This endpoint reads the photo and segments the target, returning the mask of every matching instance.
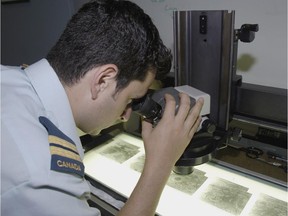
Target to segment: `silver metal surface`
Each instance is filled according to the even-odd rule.
[[[235,66],[233,61],[234,51],[234,12],[223,11],[174,11],[173,15],[174,31],[174,46],[175,86],[184,85],[189,85],[208,93],[211,97],[211,107],[210,118],[216,122],[218,126],[224,129],[228,129],[230,109],[232,73]],[[207,32],[205,33],[198,30],[201,28],[200,20],[202,16],[207,16]]]

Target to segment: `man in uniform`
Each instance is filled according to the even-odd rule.
[[[2,188],[1,189],[2,215],[9,216],[70,215],[80,216],[100,215],[99,211],[86,203],[90,193],[89,186],[84,178],[83,151],[77,132],[77,127],[87,133],[94,135],[118,121],[127,121],[131,113],[130,101],[144,96],[154,79],[158,79],[169,72],[171,67],[171,53],[162,43],[158,31],[149,17],[136,5],[128,1],[92,1],[84,5],[72,18],[58,41],[45,58],[25,68],[2,66],[1,71],[2,102],[1,113],[1,146],[2,150],[1,155],[2,166],[1,173]],[[144,142],[146,158],[143,171],[134,190],[118,215],[154,215],[160,197],[173,166],[181,155],[192,138],[200,122],[199,114],[204,101],[201,98],[191,110],[189,96],[180,93],[180,107],[175,115],[175,99],[169,95],[165,95],[166,107],[162,118],[155,128],[148,122],[142,122],[142,137]]]

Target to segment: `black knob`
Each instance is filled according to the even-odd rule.
[[[209,119],[208,118],[203,121],[201,127],[202,125],[202,130],[207,132],[211,134],[212,134],[214,133],[216,129],[216,125]]]
[[[236,35],[238,40],[239,39],[240,41],[248,43],[253,41],[255,37],[255,32],[258,32],[259,28],[258,24],[243,24],[240,29],[236,30]]]

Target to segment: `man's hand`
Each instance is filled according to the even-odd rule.
[[[155,161],[159,160],[159,163],[167,165],[173,166],[180,157],[187,146],[191,140],[193,136],[197,130],[201,121],[201,117],[199,115],[204,102],[202,98],[200,98],[192,109],[190,109],[190,100],[189,96],[183,93],[180,93],[180,105],[177,113],[175,116],[176,104],[173,96],[169,95],[165,95],[166,104],[164,113],[162,118],[154,129],[151,124],[143,121],[142,126],[142,135],[145,146],[146,158],[146,162],[152,161],[152,163],[158,163]]]
[[[192,138],[200,123],[201,119],[199,115],[204,102],[202,98],[198,100],[194,107],[190,110],[190,99],[188,95],[180,93],[180,106],[176,115],[175,116],[176,104],[173,96],[169,95],[165,95],[166,104],[164,113],[157,126],[153,128],[150,123],[143,121],[142,126],[142,135],[145,147],[145,152],[146,158],[144,168],[137,184],[131,195],[125,205],[119,213],[119,216],[154,216],[161,194],[170,175],[172,169],[176,162],[180,157]]]

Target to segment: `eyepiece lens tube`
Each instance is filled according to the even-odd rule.
[[[192,87],[188,86],[181,86],[177,87],[169,87],[158,90],[157,91],[151,90],[143,97],[139,99],[133,100],[131,105],[132,109],[135,113],[139,115],[146,121],[151,123],[155,126],[159,121],[162,117],[165,107],[165,94],[169,94],[173,96],[176,102],[176,114],[179,107],[180,102],[179,93],[184,92],[190,96],[190,104],[191,108],[196,104],[196,100],[197,96],[201,96],[206,99],[207,104],[209,109],[208,110],[206,105],[206,107],[202,108],[202,121],[197,131],[198,132],[202,131],[203,132],[207,132],[213,134],[216,129],[216,125],[205,115],[209,114],[210,108],[210,96],[203,92]]]
[[[161,119],[162,115],[162,107],[156,102],[151,98],[151,94],[148,94],[143,97],[137,100],[134,100],[131,105],[133,111],[139,115],[144,118],[144,120],[153,124],[155,124]]]

